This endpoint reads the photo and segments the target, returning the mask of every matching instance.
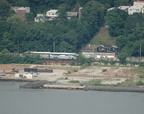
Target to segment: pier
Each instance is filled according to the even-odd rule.
[[[70,89],[78,90],[82,90],[86,87],[85,86],[73,85],[58,85],[56,84],[52,85],[54,84],[49,85],[51,84],[46,84],[42,87],[49,89],[65,89],[72,90]]]

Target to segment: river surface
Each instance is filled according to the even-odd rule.
[[[144,114],[144,93],[140,93],[120,92],[102,92],[96,91],[66,90],[58,90],[38,89],[19,89],[19,82],[1,82],[0,80],[0,114]]]

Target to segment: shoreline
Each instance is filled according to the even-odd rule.
[[[50,84],[44,84],[44,85],[37,88],[35,89],[50,89],[65,90],[76,90],[91,91],[98,91],[113,92],[131,92],[144,93],[144,89],[143,85],[142,87],[117,87],[119,86],[115,87],[99,86],[92,87],[76,85],[70,84],[72,85],[58,84],[57,84],[53,82],[46,82]],[[31,83],[39,81],[45,81],[43,80],[36,80],[24,79],[8,78],[4,78],[0,77],[0,81],[8,81],[23,82],[27,82]],[[33,89],[36,87],[27,87]]]

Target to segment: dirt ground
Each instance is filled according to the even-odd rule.
[[[104,67],[94,66],[83,69],[80,69],[80,66],[72,66],[68,65],[64,66],[60,65],[43,65],[19,64],[15,64],[5,65],[1,64],[0,67],[0,72],[1,76],[4,75],[3,69],[4,71],[5,69],[5,73],[9,72],[13,69],[10,67],[5,67],[8,66],[13,66],[14,68],[19,69],[19,74],[23,74],[27,72],[24,72],[24,68],[36,68],[49,69],[53,69],[53,72],[51,73],[38,73],[36,77],[34,77],[34,79],[39,80],[58,81],[56,82],[63,83],[68,83],[68,81],[73,80],[78,80],[81,82],[89,81],[93,79],[113,79],[113,80],[106,82],[108,81],[104,81],[103,83],[108,84],[114,84],[122,82],[129,78],[136,78],[138,74],[134,73],[133,73],[129,70],[132,68],[128,67]],[[12,75],[7,78],[16,78],[14,77],[16,76]],[[6,75],[5,76],[6,78]],[[117,80],[118,79],[120,80]]]

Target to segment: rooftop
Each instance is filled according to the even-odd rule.
[[[50,10],[46,12],[51,12],[55,13],[59,10]]]
[[[78,12],[67,12],[67,15],[71,17],[72,16],[77,16],[78,14]]]

